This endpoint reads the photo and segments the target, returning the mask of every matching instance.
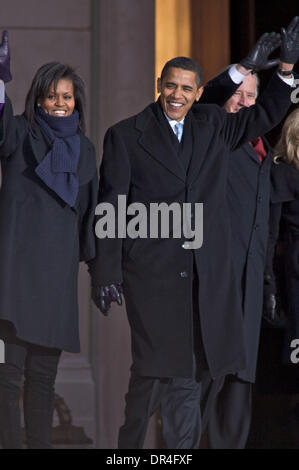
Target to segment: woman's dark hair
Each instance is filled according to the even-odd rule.
[[[34,124],[35,109],[37,105],[38,99],[45,99],[47,95],[50,86],[53,82],[54,87],[54,91],[56,91],[57,84],[60,79],[70,80],[72,82],[74,89],[75,107],[79,113],[79,127],[82,132],[85,133],[85,114],[84,110],[85,104],[85,97],[84,82],[69,65],[65,65],[58,62],[52,62],[42,65],[37,71],[34,77],[29,91],[26,98],[25,107],[25,115],[32,128]]]

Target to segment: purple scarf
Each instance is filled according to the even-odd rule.
[[[79,114],[76,109],[71,116],[65,117],[61,117],[51,116],[43,111],[39,106],[36,111],[36,115],[35,119],[37,124],[46,134],[50,139],[52,147],[35,170],[37,174],[49,188],[53,190],[58,196],[70,206],[74,206],[77,198],[79,186],[77,171],[80,153],[80,137],[78,133],[79,119]]]

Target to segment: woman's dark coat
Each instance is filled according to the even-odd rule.
[[[140,202],[147,206],[152,202],[203,203],[203,246],[195,251],[182,248],[185,238],[153,239],[109,238],[97,240],[97,264],[93,270],[94,282],[105,285],[123,280],[127,310],[132,334],[132,349],[134,365],[138,374],[148,376],[177,376],[188,377],[192,376],[193,332],[193,311],[192,298],[193,264],[195,260],[199,281],[198,290],[200,319],[203,342],[210,371],[213,377],[235,372],[246,367],[244,346],[241,303],[232,270],[229,214],[227,208],[227,177],[229,153],[238,146],[267,131],[281,119],[289,106],[289,96],[291,88],[275,76],[258,105],[231,115],[214,105],[200,105],[189,112],[193,134],[193,149],[191,162],[187,175],[173,148],[168,142],[155,116],[155,104],[149,106],[139,114],[115,125],[106,133],[101,174],[100,202],[108,202],[116,206],[119,194],[127,195],[127,203]]]
[[[39,345],[57,348],[73,352],[79,352],[77,289],[77,281],[79,260],[87,261],[95,256],[93,223],[97,192],[97,174],[94,148],[90,141],[81,133],[80,138],[80,158],[78,167],[79,191],[75,206],[72,208],[65,203],[39,179],[34,170],[48,151],[46,140],[38,127],[32,132],[24,116],[13,117],[11,104],[7,96],[0,126],[0,152],[2,171],[2,184],[0,195],[0,319],[8,320],[14,324],[17,336],[22,339]]]
[[[286,333],[286,347],[284,353],[285,359],[289,362],[291,353],[290,342],[294,339],[299,338],[299,168],[281,161],[277,164],[273,164],[271,173],[272,185],[270,216],[270,230],[267,259],[267,273],[270,274],[267,289],[269,292],[276,293],[275,276],[273,270],[273,264],[276,244],[278,240],[281,223],[283,223],[284,240],[286,243],[286,247],[284,267],[286,293],[287,318]]]

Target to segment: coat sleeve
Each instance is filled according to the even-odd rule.
[[[215,128],[220,137],[231,151],[239,147],[257,137],[263,135],[268,132],[282,120],[290,106],[291,102],[290,96],[292,92],[292,87],[279,78],[276,72],[270,81],[266,89],[260,96],[256,104],[248,108],[243,108],[237,113],[228,113],[219,107],[208,105],[203,105],[202,110],[195,114],[195,118],[205,119],[211,123]]]
[[[17,147],[19,143],[20,139],[20,129],[18,123],[18,121],[23,118],[13,116],[13,111],[11,102],[7,95],[6,95],[4,104],[0,118],[0,158],[6,158],[13,154]]]
[[[95,258],[96,251],[95,242],[95,232],[94,228],[95,222],[95,210],[97,202],[98,182],[98,175],[96,169],[94,176],[87,186],[86,191],[84,205],[84,212],[82,215],[80,226],[80,261],[84,261],[88,263],[91,260]]]
[[[225,140],[232,150],[255,138],[268,132],[280,122],[286,114],[291,104],[290,95],[294,89],[279,78],[277,73],[275,73],[269,83],[265,91],[260,96],[256,104],[248,108],[244,108],[237,113],[227,113],[222,133]]]
[[[219,75],[208,82],[200,99],[200,103],[207,104],[216,104],[223,107],[227,100],[231,97],[241,84],[236,84],[230,77],[227,70]]]
[[[106,285],[122,282],[122,252],[123,238],[118,236],[118,206],[119,196],[128,196],[131,176],[131,171],[128,153],[122,137],[116,126],[114,126],[107,131],[104,141],[104,150],[103,157],[100,169],[100,180],[98,202],[96,213],[96,258],[89,264],[89,268],[93,285]],[[110,235],[104,238],[104,229],[111,230]],[[102,223],[106,219],[106,224]]]

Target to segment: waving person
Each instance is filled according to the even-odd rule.
[[[0,444],[4,448],[21,448],[19,399],[23,372],[25,377],[24,388],[24,414],[28,448],[50,448],[50,443],[54,396],[54,387],[61,350],[79,352],[77,290],[77,280],[79,260],[88,261],[94,257],[93,217],[97,193],[97,174],[94,147],[84,135],[84,83],[71,67],[55,62],[43,65],[36,73],[27,96],[24,114],[14,117],[10,100],[5,94],[5,84],[11,80],[8,34],[5,30],[0,47],[0,154],[2,169],[2,185],[0,196],[0,337],[5,342],[5,364],[0,364]]]

